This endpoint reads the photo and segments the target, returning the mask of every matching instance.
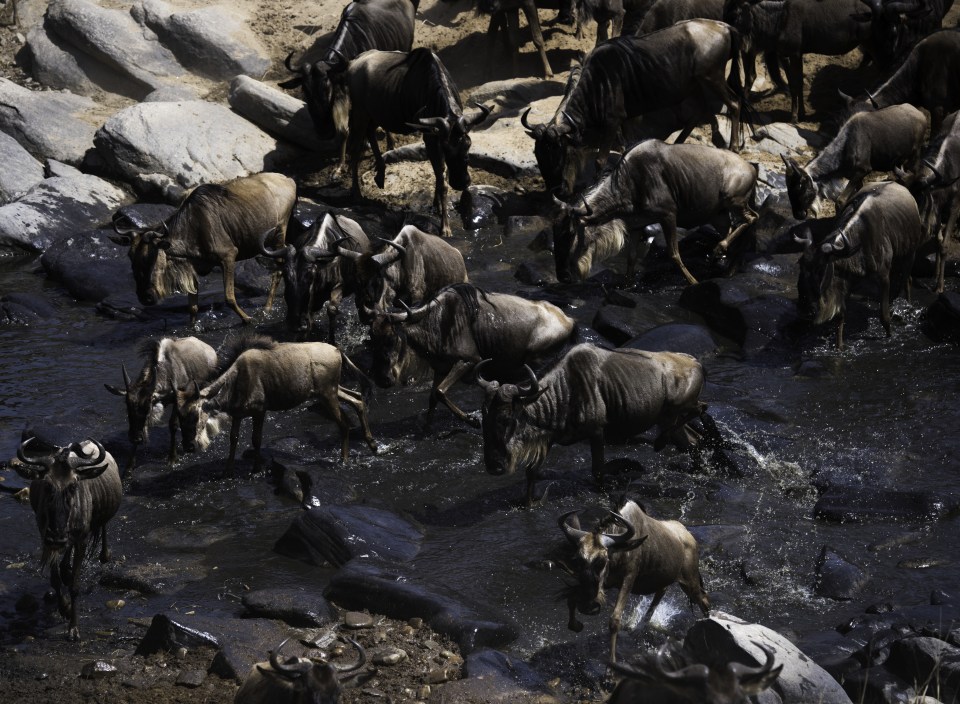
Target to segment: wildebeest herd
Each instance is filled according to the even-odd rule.
[[[232,473],[243,417],[253,418],[254,471],[259,469],[265,414],[311,403],[340,428],[342,461],[349,461],[347,406],[355,413],[370,451],[380,451],[367,420],[368,376],[384,389],[432,370],[426,424],[441,402],[461,421],[482,427],[483,457],[490,474],[526,473],[525,505],[536,505],[534,483],[553,445],[589,442],[594,480],[603,484],[605,443],[633,441],[656,425],[655,451],[671,444],[690,452],[697,464],[726,462],[726,444],[701,399],[705,373],[689,354],[607,349],[581,341],[574,321],[555,305],[473,286],[461,253],[442,238],[451,234],[446,181],[459,192],[469,187],[470,130],[491,115],[488,105],[468,116],[450,73],[432,50],[413,47],[416,1],[356,0],[345,8],[333,44],[285,63],[295,76],[286,87],[301,86],[318,134],[338,137],[341,167],[349,159],[352,194],[360,197],[359,166],[366,145],[374,155],[375,184],[383,188],[385,167],[376,132],[422,135],[435,178],[436,235],[408,223],[391,239],[369,237],[355,220],[330,211],[288,243],[298,192],[295,180],[274,172],[193,188],[172,216],[149,227],[136,227],[119,212],[113,221],[116,242],[128,246],[138,299],[148,306],[175,292],[188,294],[191,323],[198,317],[198,277],[220,267],[226,301],[246,325],[255,321],[236,304],[235,262],[256,257],[275,273],[267,308],[282,279],[289,342],[246,333],[218,352],[195,337],[152,340],[140,375],[106,389],[125,398],[131,447],[125,474],[134,470],[136,449],[169,407],[169,462],[177,462],[177,428],[186,453],[205,449],[222,422],[232,422],[226,471]],[[890,300],[910,289],[914,260],[927,242],[937,247],[936,290],[944,290],[944,259],[960,219],[960,30],[939,28],[952,3],[946,0],[736,0],[675,3],[688,14],[666,20],[662,3],[577,1],[576,20],[612,21],[612,39],[598,30],[597,45],[571,73],[561,103],[550,122],[531,125],[528,110],[521,118],[553,204],[553,256],[561,285],[586,279],[594,265],[626,249],[628,277],[649,225],[660,225],[673,260],[689,284],[697,281],[680,258],[678,230],[720,220],[725,224],[713,253],[721,261],[757,215],[758,168],[737,155],[753,110],[749,102],[760,54],[774,83],[789,88],[793,120],[804,118],[803,54],[838,55],[860,46],[866,58],[886,67],[888,79],[846,101],[848,110],[834,139],[806,166],[785,157],[787,193],[796,219],[818,218],[831,201],[837,213],[795,240],[801,251],[796,297],[800,314],[817,325],[836,320],[836,343],[842,348],[846,300],[854,285],[865,280],[878,284],[881,324],[891,334]],[[610,662],[616,661],[616,640],[628,594],[654,594],[645,625],[669,585],[677,582],[694,604],[709,613],[695,539],[679,522],[657,520],[631,500],[585,531],[574,513],[560,517],[560,530],[576,547],[572,572],[579,580],[568,596],[570,629],[582,629],[574,614],[600,612],[606,587],[621,587],[610,621]],[[17,472],[33,480],[30,493],[58,601],[72,638],[79,638],[76,604],[82,561],[96,543],[107,560],[106,525],[121,503],[122,485],[117,463],[96,439],[53,448],[27,437],[18,451]],[[779,675],[772,656],[756,671],[735,663],[723,674],[699,665],[668,671],[662,651],[644,668],[616,665],[626,677],[610,701],[745,701]],[[337,670],[326,663],[278,659],[279,647],[242,688],[236,701],[337,701]],[[693,100],[700,108],[676,125],[682,143],[704,119],[714,121],[717,98],[731,123],[728,148],[647,140],[625,145],[624,124],[632,118]],[[372,367],[362,370],[335,344],[339,310],[350,295],[369,334]],[[534,25],[534,3],[480,3],[490,15],[491,38],[500,27],[512,34],[521,8]],[[476,382],[485,392],[478,418],[458,407],[447,394],[458,381]],[[552,74],[538,25],[532,33],[548,76]],[[321,311],[326,311],[325,342],[311,341]],[[640,20],[638,35],[620,34],[631,14]],[[888,171],[887,179],[863,184],[866,175]],[[348,374],[360,382],[359,392],[345,385]]]

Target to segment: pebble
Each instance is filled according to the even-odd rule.
[[[196,688],[202,685],[206,677],[206,673],[201,670],[184,670],[179,675],[176,681],[177,685],[189,688]]]
[[[408,621],[408,625],[412,628],[417,629],[421,628],[423,624],[423,619],[419,617],[413,617]]]
[[[178,659],[182,659],[188,656],[188,650],[184,647],[180,647],[175,654]]]
[[[100,660],[87,663],[81,668],[81,677],[85,679],[92,679],[97,680],[116,675],[118,671],[116,667],[106,662]]]
[[[436,668],[429,671],[426,675],[426,680],[428,684],[439,684],[448,681],[449,677],[446,668]]]
[[[118,610],[124,607],[126,603],[123,599],[116,599],[112,600],[108,600],[105,605],[110,609],[114,610]]]
[[[408,625],[405,625],[400,628],[400,634],[404,636],[411,636],[416,633],[416,629]]]
[[[361,612],[347,612],[344,617],[344,627],[351,629],[361,629],[370,628],[374,625],[374,621],[371,615]]]
[[[382,651],[373,657],[373,663],[377,665],[395,665],[407,659],[408,655],[405,651],[399,648],[390,647]]]
[[[430,685],[422,685],[417,691],[417,698],[420,700],[425,700],[429,698],[432,691]]]

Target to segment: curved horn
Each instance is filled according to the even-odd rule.
[[[873,94],[870,90],[864,90],[872,106],[875,110],[879,110],[880,108]]]
[[[574,207],[568,203],[562,200],[555,194],[553,194],[552,197],[556,205],[564,211],[569,212],[574,210]]]
[[[461,128],[465,132],[481,123],[489,116],[492,111],[492,109],[478,103],[473,103],[481,112],[469,121],[462,115],[459,122]]]
[[[727,669],[739,679],[748,676],[757,677],[768,674],[772,671],[775,660],[773,649],[756,641],[751,641],[752,644],[765,653],[765,663],[759,667],[751,667],[739,662],[730,662]]]
[[[121,221],[129,221],[129,218],[125,215],[118,211],[112,216],[112,225],[114,230],[121,235],[126,235],[139,229],[135,226],[123,227],[119,226]]]
[[[340,666],[334,665],[334,667],[340,675],[348,675],[356,672],[366,664],[366,654],[364,648],[354,639],[346,637],[346,640],[358,650],[358,661],[354,664],[346,666]]]
[[[485,389],[489,389],[493,382],[486,380],[481,373],[483,366],[492,361],[492,358],[487,358],[482,360],[475,365],[474,370],[478,384]]]
[[[608,511],[613,520],[625,528],[625,532],[621,534],[615,534],[603,533],[601,536],[601,544],[607,549],[628,543],[633,539],[636,531],[634,526],[619,513],[614,511]]]
[[[522,125],[528,132],[533,133],[535,130],[536,125],[532,126],[529,122],[529,114],[532,108],[528,107],[521,115],[520,121]]]
[[[805,246],[805,247],[813,245],[813,239],[812,234],[808,231],[805,237],[801,237],[796,234],[793,235],[794,241]]]
[[[575,528],[569,524],[568,519],[572,516],[578,514],[578,509],[564,514],[558,519],[558,525],[570,541],[575,544],[579,543],[583,536],[587,535],[588,532],[581,529]]]
[[[342,52],[335,48],[331,48],[330,51],[333,56],[339,60],[335,64],[344,64],[349,63],[349,61]]]
[[[379,237],[374,238],[396,249],[400,253],[401,259],[406,253],[406,248],[403,246],[391,240]]]
[[[926,159],[921,162],[930,169],[933,173],[936,178],[935,184],[939,184],[944,182],[945,180],[942,174],[936,167],[933,163]]]
[[[42,478],[46,472],[50,470],[55,461],[54,453],[49,453],[36,459],[30,459],[26,457],[25,451],[29,444],[38,438],[34,437],[29,438],[21,443],[17,450],[17,457],[21,464],[14,467],[18,474],[24,478],[32,480]],[[44,469],[34,469],[30,467],[41,467]]]
[[[322,248],[318,246],[309,245],[304,247],[301,251],[305,260],[309,263],[313,263],[319,260],[333,260],[338,254]]]
[[[293,56],[295,52],[291,51],[284,60],[284,64],[287,69],[292,73],[303,75],[304,71],[303,67],[295,68],[292,65],[291,61]]]
[[[679,683],[691,683],[705,681],[709,676],[709,669],[706,665],[698,664],[689,666],[680,670],[670,671],[665,668],[665,655],[669,642],[665,642],[658,650],[655,662],[656,670],[659,676],[672,682]]]
[[[73,443],[69,446],[70,454],[67,460],[68,466],[78,474],[85,474],[100,466],[103,462],[106,456],[106,451],[102,444],[92,438],[88,437],[85,441],[94,444],[96,452],[92,457],[87,456],[83,448],[83,441]]]
[[[407,126],[418,131],[428,131],[441,132],[445,135],[450,133],[450,125],[447,119],[442,117],[429,117],[427,118],[419,118],[416,123],[406,123]]]
[[[261,234],[259,241],[260,254],[272,258],[286,258],[292,255],[293,245],[286,245],[279,249],[273,250],[267,249],[266,244],[267,239],[277,228],[270,228]]]
[[[300,668],[287,666],[278,659],[279,652],[288,641],[289,637],[280,643],[276,650],[269,651],[269,661],[271,666],[276,673],[288,679],[294,680],[300,678],[303,674]]]
[[[125,384],[125,388],[128,392],[131,385],[131,380],[126,369],[125,368],[125,364],[122,363],[121,365],[124,383]]]
[[[859,0],[864,4],[870,9],[872,13],[876,13],[878,11],[882,8],[882,0]]]
[[[524,366],[531,384],[530,389],[525,391],[521,389],[517,397],[521,399],[535,398],[539,395],[540,389],[539,382],[536,376],[530,367],[525,364]]]

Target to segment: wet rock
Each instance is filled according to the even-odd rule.
[[[344,614],[344,626],[349,629],[357,630],[371,628],[375,625],[375,620],[370,614],[361,612],[351,611]]]
[[[832,484],[824,491],[814,508],[814,515],[823,520],[841,522],[874,519],[929,520],[945,517],[957,508],[958,500],[954,497],[936,495],[930,492],[893,490],[859,485],[851,486]]]
[[[461,195],[455,206],[461,217],[462,224],[465,230],[477,230],[481,228],[496,225],[500,220],[507,194],[501,189],[488,185],[470,185]]]
[[[556,277],[549,270],[541,268],[538,264],[525,261],[520,264],[515,272],[514,277],[520,282],[524,284],[536,286],[542,286],[551,283],[556,283]]]
[[[621,346],[655,352],[665,351],[682,352],[698,358],[715,353],[719,346],[708,329],[700,325],[684,323],[668,323],[653,328],[629,340]]]
[[[550,692],[546,679],[522,660],[496,650],[482,649],[468,656],[464,668],[464,679],[447,683],[439,692],[442,702],[479,701],[504,704],[517,701],[551,704],[558,701]]]
[[[847,561],[827,546],[824,546],[817,561],[815,583],[815,593],[820,596],[837,600],[850,600],[857,595],[868,580],[868,578],[859,567]]]
[[[219,648],[221,643],[214,635],[183,624],[163,614],[158,614],[153,617],[150,627],[136,648],[135,654],[145,656],[160,652],[173,652],[182,647],[190,647],[205,646]]]
[[[844,689],[855,702],[866,704],[915,704],[915,691],[913,686],[892,674],[882,666],[876,666],[852,672],[845,676],[843,683]]]
[[[886,668],[908,682],[918,683],[929,692],[939,692],[938,697],[943,701],[954,701],[960,694],[960,649],[936,638],[927,637],[903,638],[892,645],[890,656],[886,663]]]
[[[392,560],[409,561],[419,553],[423,531],[388,510],[357,504],[346,506],[333,505],[313,508],[299,515],[273,548],[281,554],[322,566],[328,564],[340,567],[356,556],[378,556]]]
[[[514,640],[517,634],[511,625],[481,612],[435,581],[424,582],[406,567],[372,563],[366,560],[353,560],[342,568],[332,579],[325,594],[331,601],[348,608],[365,609],[401,620],[420,617],[435,631],[448,635],[459,643],[462,652],[469,653],[480,647],[503,645]]]
[[[37,160],[12,137],[0,131],[0,163],[4,163],[4,168],[0,172],[0,206],[16,200],[42,181],[44,177],[43,165]]]
[[[289,496],[302,503],[305,508],[320,507],[331,504],[341,504],[351,502],[357,498],[355,489],[344,477],[342,472],[335,469],[325,469],[312,466],[305,466],[278,461],[274,454],[273,461],[278,469],[274,475],[278,485],[278,493]],[[275,443],[274,450],[279,446]]]
[[[217,543],[232,537],[232,533],[226,530],[222,526],[208,525],[170,525],[152,530],[144,536],[146,541],[165,550],[204,550]]]
[[[26,325],[56,317],[56,309],[47,301],[30,294],[18,293],[11,293],[0,297],[0,325]]]
[[[777,665],[784,665],[783,670],[771,689],[779,695],[785,704],[799,704],[814,701],[824,704],[851,704],[851,700],[836,681],[823,669],[780,634],[759,624],[750,624],[734,616],[717,611],[709,618],[701,619],[688,631],[684,643],[685,648],[698,661],[719,668],[734,660],[755,667],[762,665],[766,657],[756,643],[760,643],[773,651]]]
[[[944,638],[954,629],[960,626],[960,606],[953,604],[945,604],[941,605],[927,605],[904,608],[898,613],[906,620],[912,630],[917,632],[924,631],[933,632]]]
[[[638,296],[633,297],[637,304],[632,307],[626,307],[622,305],[604,305],[597,312],[591,324],[594,329],[615,345],[623,345],[646,331],[659,325],[673,322],[670,311],[664,310],[663,306],[655,304],[648,299]]]
[[[338,618],[337,610],[323,597],[321,589],[313,590],[301,587],[297,589],[291,588],[264,589],[248,592],[243,595],[242,604],[252,616],[281,620],[293,626],[304,627],[316,627],[335,622]]]
[[[936,299],[924,312],[921,319],[921,330],[930,338],[939,342],[949,342],[955,344],[960,344],[960,293],[949,291],[939,295]]]
[[[81,678],[95,680],[100,680],[116,676],[119,670],[113,665],[107,662],[100,660],[87,663],[81,668]]]
[[[807,635],[797,643],[797,647],[805,654],[810,657],[833,677],[839,681],[849,673],[862,668],[866,659],[863,653],[862,645],[833,630]]]
[[[59,237],[49,245],[40,260],[46,274],[62,286],[77,300],[97,303],[119,291],[134,293],[135,285],[129,260],[126,254],[127,248],[114,244],[109,238],[113,230],[80,230],[74,234]]]
[[[93,145],[94,134],[100,121],[92,116],[98,105],[92,100],[72,94],[49,91],[32,91],[0,77],[0,130],[12,137],[30,153],[39,158],[49,157],[74,165],[80,165]]]
[[[304,102],[275,88],[247,76],[238,76],[231,81],[228,99],[230,106],[238,113],[271,134],[307,149],[333,149],[333,144],[318,137],[311,117]]]
[[[100,580],[101,585],[109,588],[134,590],[146,595],[163,594],[174,594],[189,582],[202,580],[207,574],[207,568],[200,564],[200,556],[192,561],[184,558],[168,559],[162,562],[134,564],[130,563],[115,563],[106,568]]]
[[[749,532],[746,526],[736,525],[704,525],[702,526],[688,526],[688,530],[694,535],[701,551],[714,552],[721,551],[732,555],[742,554],[749,540]]]
[[[192,689],[202,686],[206,677],[206,673],[201,670],[185,670],[180,672],[176,680],[175,684],[181,686]]]

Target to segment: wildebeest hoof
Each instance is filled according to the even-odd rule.
[[[581,632],[584,627],[583,623],[573,619],[568,623],[568,628],[573,631],[577,633]]]
[[[72,642],[79,642],[80,638],[79,631],[78,627],[74,627],[69,629],[67,636],[67,639]]]
[[[472,427],[477,428],[481,428],[481,417],[479,411],[475,411],[465,416],[465,421]]]
[[[378,188],[383,189],[385,184],[385,171],[376,171],[374,177],[374,181]]]

